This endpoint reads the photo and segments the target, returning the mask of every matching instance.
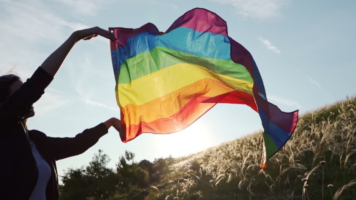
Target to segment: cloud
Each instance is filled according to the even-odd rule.
[[[134,0],[130,1],[124,0],[117,0],[117,2],[119,2],[121,6],[127,6],[125,5],[134,6],[138,6],[142,7],[142,6],[147,8],[147,6],[151,6],[162,7],[167,11],[168,10],[179,11],[179,8],[177,4],[176,6],[175,1],[173,4],[173,1],[156,0],[148,0],[150,1],[144,0]]]
[[[37,116],[42,116],[46,115],[49,111],[52,111],[60,107],[65,105],[70,101],[63,97],[59,94],[59,91],[49,88],[48,88],[44,95],[43,95],[39,101],[34,104],[35,111]]]
[[[41,47],[49,47],[53,50],[52,45],[56,46],[64,41],[74,30],[81,29],[87,26],[81,23],[69,21],[59,17],[53,9],[50,3],[45,4],[43,1],[35,0],[28,0],[24,1],[0,1],[0,30],[1,34],[0,41],[0,50],[1,54],[0,67],[2,71],[7,71],[15,67],[14,71],[24,78],[28,78],[38,66],[42,63],[43,59],[47,57],[49,53]]]
[[[72,63],[69,65],[74,65],[77,67],[69,67],[69,74],[72,84],[81,100],[83,100],[87,105],[100,107],[105,108],[110,110],[119,111],[119,107],[114,107],[92,100],[96,96],[98,96],[98,91],[95,92],[95,83],[93,83],[93,80],[97,80],[102,78],[105,79],[113,79],[113,77],[111,69],[103,70],[105,69],[100,69],[94,66],[91,59],[89,55],[85,55],[84,62],[80,63]],[[108,86],[101,82],[100,87],[106,87]]]
[[[314,79],[308,76],[306,76],[310,83],[311,83],[321,89],[321,85],[318,83],[320,82],[318,82]]]
[[[101,107],[112,110],[116,111],[120,111],[118,107],[112,107],[102,103],[98,102],[88,99],[84,99],[84,100],[88,105]]]
[[[312,78],[308,76],[305,76],[311,84],[317,87],[319,91],[320,91],[328,96],[329,96],[329,98],[335,99],[335,96],[326,89],[328,88],[324,88],[319,82]]]
[[[274,102],[282,104],[287,106],[299,108],[302,108],[302,104],[301,106],[298,102],[287,99],[272,95],[268,95],[268,99]]]
[[[85,87],[86,85],[85,83],[89,81],[91,76],[92,75],[88,74],[82,73],[82,76],[78,76],[78,78],[74,80],[73,78],[74,84],[74,86],[77,93],[80,97],[87,105],[94,106],[102,107],[110,110],[119,111],[119,108],[117,107],[112,107],[102,103],[92,100],[91,97],[93,96],[93,92],[92,91],[91,92],[89,87]],[[86,62],[88,62],[87,60]]]
[[[56,0],[59,2],[63,4],[68,8],[72,10],[74,13],[84,15],[88,15],[95,16],[97,11],[99,8],[99,6],[94,3],[97,1],[83,0]]]
[[[272,43],[268,40],[261,37],[259,37],[259,40],[270,50],[278,54],[282,53],[281,52],[276,46],[272,45]]]
[[[30,0],[25,2],[12,2],[4,3],[3,9],[6,14],[1,20],[0,26],[0,30],[5,30],[6,36],[10,36],[15,37],[12,39],[22,39],[28,42],[34,42],[61,41],[70,33],[75,30],[79,29],[86,26],[80,23],[73,22],[69,22],[55,15],[53,11],[50,8],[39,1],[34,1]]]
[[[264,19],[276,17],[281,15],[280,12],[281,8],[287,5],[288,4],[288,0],[210,0],[216,2],[223,4],[229,4],[235,7],[236,11],[236,13],[242,16],[247,17],[262,19]]]
[[[166,7],[171,8],[176,11],[179,10],[178,6],[176,4],[165,1],[155,0],[152,0],[148,1],[143,1],[140,3],[145,3],[158,6],[162,6]]]

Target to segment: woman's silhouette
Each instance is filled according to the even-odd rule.
[[[73,138],[57,138],[49,137],[37,130],[28,130],[26,123],[27,118],[34,116],[33,104],[41,97],[45,89],[50,83],[67,55],[75,43],[82,39],[87,40],[99,35],[111,40],[115,40],[115,37],[107,31],[97,27],[87,29],[74,32],[56,51],[51,54],[24,84],[17,75],[5,75],[0,77],[0,187],[0,199],[5,200],[15,199],[46,200],[58,199],[58,178],[55,161],[83,153],[97,142],[99,138],[106,134],[111,126],[121,133],[120,121],[116,118],[112,118],[92,128],[87,129]]]

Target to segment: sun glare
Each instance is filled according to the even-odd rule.
[[[160,136],[160,149],[164,149],[166,154],[176,157],[183,156],[198,152],[215,145],[214,140],[212,133],[208,130],[206,126],[200,122],[196,122],[184,130],[174,133]]]

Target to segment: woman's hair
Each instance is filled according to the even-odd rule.
[[[13,83],[19,80],[21,80],[19,76],[12,74],[8,74],[6,75],[0,76],[0,104],[3,103],[10,94],[11,91],[10,88]]]

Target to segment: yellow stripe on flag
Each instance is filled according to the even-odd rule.
[[[127,84],[118,84],[119,105],[120,107],[124,107],[129,104],[140,105],[144,104],[166,95],[174,91],[194,83],[200,80],[205,79],[218,80],[230,87],[240,91],[242,91],[252,95],[252,91],[253,83],[245,80],[230,77],[230,76],[218,74],[198,65],[186,63],[180,63],[160,70],[142,77],[138,79],[134,80]],[[199,90],[194,92],[199,93]]]

